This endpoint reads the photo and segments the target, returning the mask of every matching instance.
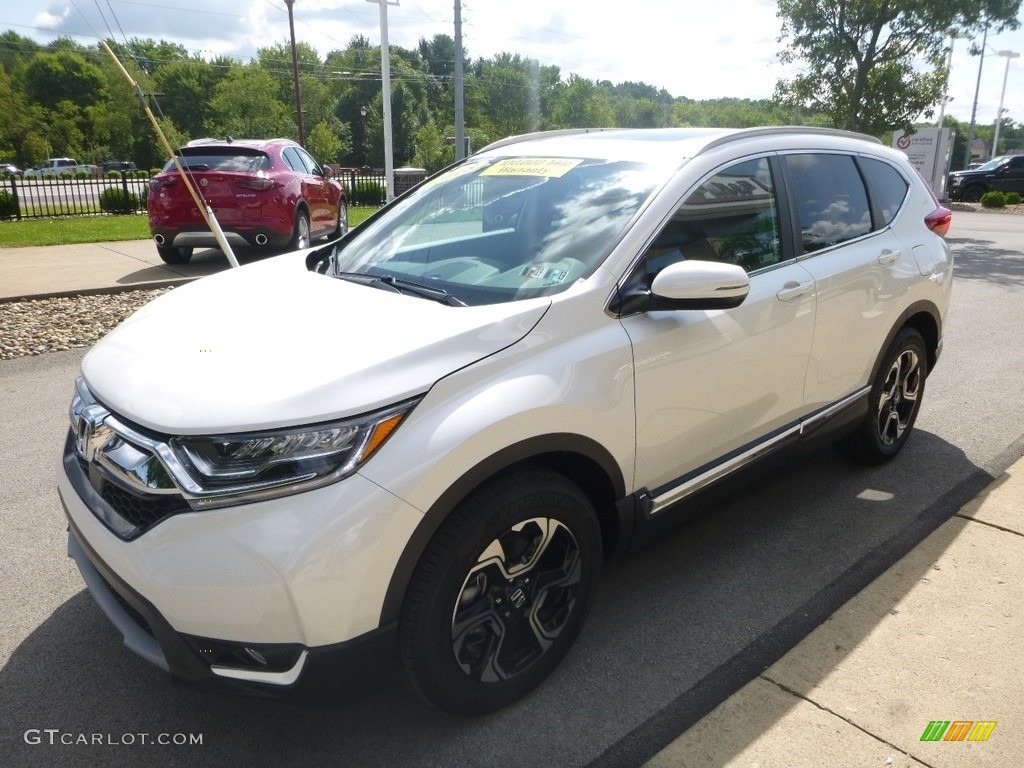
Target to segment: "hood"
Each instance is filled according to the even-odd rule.
[[[82,371],[92,393],[109,408],[133,422],[167,434],[235,432],[311,423],[364,413],[421,394],[442,377],[519,341],[534,327],[551,303],[547,298],[478,307],[450,307],[426,299],[394,293],[309,272],[304,265],[305,251],[229,270],[176,289],[154,300],[97,343],[83,360]]]

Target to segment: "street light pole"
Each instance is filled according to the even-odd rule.
[[[285,0],[288,9],[293,77],[296,107],[296,113],[299,142],[301,146],[305,147],[304,127],[303,122],[296,47],[293,14],[293,7],[295,0]]]
[[[394,166],[393,151],[389,48],[387,20],[387,5],[399,6],[398,0],[366,0],[379,5],[381,36],[381,55],[383,98],[385,169],[387,199],[390,203],[394,196]]]
[[[997,113],[993,144],[992,153],[993,157],[997,156],[1000,129],[1003,111],[1003,106],[1010,62],[1012,59],[1020,57],[1020,53],[1008,50],[998,51],[998,55],[1006,58],[1006,64],[999,105]]]
[[[971,144],[973,143],[976,117],[977,105],[980,89],[982,71],[985,55],[985,50],[987,43],[987,34],[989,26],[988,18],[986,16],[982,46],[980,52],[980,58],[976,88],[969,127],[965,152],[964,163],[965,170],[970,165],[971,151]]]
[[[944,117],[946,105],[950,99],[948,97],[948,90],[954,44],[958,34],[956,29],[949,30],[950,40],[950,45],[946,60],[943,90],[938,119],[938,126],[941,131],[944,127]]]

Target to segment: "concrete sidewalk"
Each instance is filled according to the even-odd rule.
[[[19,248],[0,248],[0,302],[24,298],[38,298],[85,293],[102,293],[179,284],[228,268],[227,259],[216,249],[197,249],[191,261],[185,265],[166,265],[158,256],[153,241],[143,240]]]
[[[1024,763],[1024,623],[1020,606],[1024,574],[1024,459],[1019,460],[975,499],[832,616],[771,667],[716,708],[646,764],[650,768],[860,768],[892,766],[896,768],[1016,768]],[[986,741],[954,740],[958,732],[971,733],[955,721],[996,721]],[[950,721],[941,741],[921,741],[931,721]]]

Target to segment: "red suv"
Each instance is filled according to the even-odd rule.
[[[239,246],[307,248],[312,240],[324,236],[339,237],[347,231],[347,196],[340,182],[326,178],[325,171],[300,145],[288,139],[228,140],[203,139],[191,142],[175,152],[205,201],[213,210],[229,244]],[[163,170],[151,179],[148,200],[149,225],[159,254],[165,263],[180,264],[190,261],[194,247],[217,247],[217,242],[180,177],[173,161],[168,161]]]

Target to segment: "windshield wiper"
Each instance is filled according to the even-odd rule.
[[[449,306],[466,307],[466,303],[444,289],[428,286],[402,279],[389,274],[380,276],[363,273],[349,272],[334,272],[334,276],[354,282],[400,293],[405,293],[432,300]]]

